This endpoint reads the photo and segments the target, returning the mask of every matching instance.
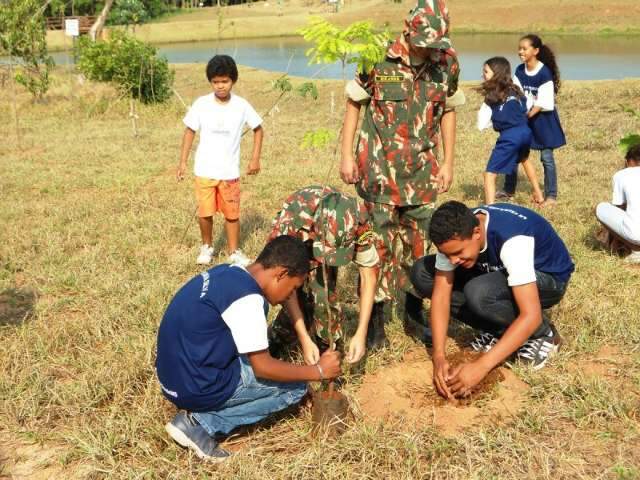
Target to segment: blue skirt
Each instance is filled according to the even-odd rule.
[[[566,144],[566,139],[560,121],[557,109],[551,111],[540,112],[529,120],[529,126],[533,134],[533,140],[530,147],[535,150],[552,149],[558,148]]]
[[[529,127],[524,126],[510,128],[501,132],[499,137],[493,150],[486,168],[486,172],[501,174],[510,174],[516,171],[518,163],[528,155],[530,146],[532,141],[532,133]]]

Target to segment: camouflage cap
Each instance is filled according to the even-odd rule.
[[[323,260],[328,266],[343,266],[353,260],[358,228],[362,221],[362,215],[365,211],[360,209],[356,200],[338,192],[332,192],[323,197],[314,215],[314,222],[318,229],[318,235],[313,244],[313,256],[319,260]]]
[[[408,35],[409,41],[414,47],[420,47],[447,50],[452,47],[451,41],[448,36],[449,26],[449,14],[444,0],[418,0],[418,4],[409,14],[405,22],[405,31]]]

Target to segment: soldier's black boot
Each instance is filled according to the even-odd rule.
[[[375,302],[372,311],[367,332],[367,349],[371,350],[388,347],[389,343],[386,337],[384,327],[385,320],[384,315],[384,302]]]
[[[409,293],[406,293],[405,308],[404,325],[406,333],[420,340],[428,346],[432,346],[432,334],[426,314],[423,308],[423,303],[421,299]]]

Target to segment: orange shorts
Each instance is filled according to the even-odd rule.
[[[228,220],[236,220],[239,218],[240,202],[240,184],[239,179],[231,180],[217,180],[200,177],[195,177],[195,187],[196,197],[198,204],[198,217],[211,217],[214,213],[219,212]]]

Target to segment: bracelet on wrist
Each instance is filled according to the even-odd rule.
[[[319,373],[320,379],[320,381],[323,381],[325,379],[323,370],[319,363],[316,363],[315,366],[316,366]]]

